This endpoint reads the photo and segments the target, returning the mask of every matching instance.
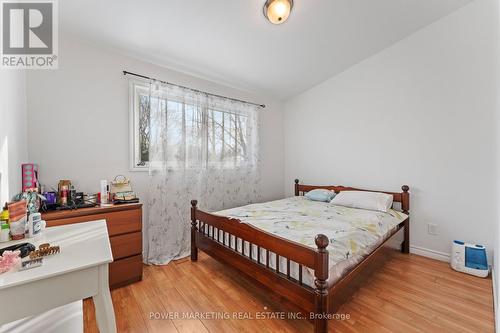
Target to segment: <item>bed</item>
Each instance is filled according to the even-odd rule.
[[[324,202],[311,201],[302,195],[314,189],[328,189],[337,193],[350,190],[368,190],[342,186],[299,185],[299,180],[295,180],[295,197],[263,203],[244,206],[212,213],[205,212],[197,208],[197,200],[191,200],[191,260],[196,262],[199,249],[218,260],[232,266],[263,286],[273,291],[281,300],[305,313],[308,319],[314,322],[314,332],[319,333],[328,332],[328,322],[339,308],[386,258],[396,248],[405,253],[409,253],[409,187],[404,185],[401,192],[374,191],[393,195],[393,208],[386,213],[337,206]]]

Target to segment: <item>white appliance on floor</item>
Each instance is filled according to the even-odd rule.
[[[486,248],[481,245],[466,243],[458,240],[454,240],[452,249],[451,266],[454,270],[465,273],[484,278],[488,276],[489,270],[486,253]]]

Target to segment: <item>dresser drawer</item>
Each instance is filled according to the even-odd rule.
[[[142,227],[142,213],[141,209],[134,209],[130,210],[118,211],[107,213],[103,213],[58,219],[48,220],[47,225],[49,227],[68,224],[86,222],[104,219],[107,221],[107,224],[109,236],[113,236],[128,233],[141,231]]]
[[[142,255],[139,255],[127,258],[118,260],[114,262],[109,265],[109,284],[111,288],[117,288],[128,284],[134,282],[142,280]]]
[[[110,242],[114,260],[116,260],[127,257],[140,254],[142,253],[142,232],[136,232],[134,233],[126,234],[122,235],[114,236],[110,238]]]
[[[129,204],[99,207],[85,208],[73,210],[65,210],[42,213],[42,219],[46,220],[48,227],[93,221],[98,220],[106,220],[109,238],[114,260],[109,266],[109,282],[110,288],[116,288],[124,286],[142,279],[142,204],[139,203],[135,204]]]
[[[133,232],[140,232],[142,229],[142,212],[139,208],[135,210],[130,210],[126,211],[116,212],[112,214],[107,218],[108,232],[110,237],[113,236]]]

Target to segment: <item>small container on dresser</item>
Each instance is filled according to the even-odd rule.
[[[10,239],[10,232],[9,225],[0,223],[0,243],[3,242],[8,242]]]
[[[142,204],[137,203],[135,204],[126,204],[102,207],[88,208],[73,210],[58,211],[43,213],[41,218],[46,221],[47,227],[76,223],[86,222],[104,219],[107,223],[108,232],[114,261],[109,266],[109,280],[110,288],[112,289],[124,286],[142,280]]]

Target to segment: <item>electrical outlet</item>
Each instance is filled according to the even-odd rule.
[[[433,235],[438,235],[438,226],[436,224],[428,223],[428,234]]]

